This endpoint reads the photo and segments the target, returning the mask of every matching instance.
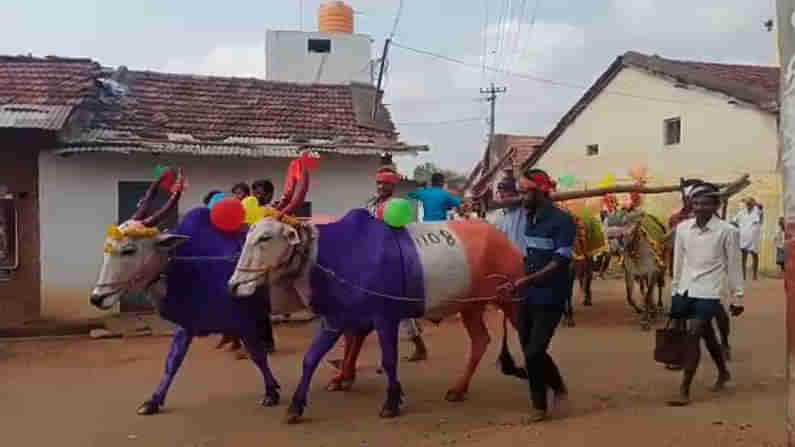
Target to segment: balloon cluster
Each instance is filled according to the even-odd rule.
[[[635,184],[641,187],[647,183],[647,173],[648,169],[645,165],[640,164],[632,166],[629,170],[629,175],[635,180]],[[632,192],[630,195],[630,202],[629,206],[633,209],[641,206],[643,201],[643,195],[638,192]]]
[[[576,176],[567,174],[562,176],[558,178],[557,182],[560,187],[565,190],[570,188],[574,186],[577,182]]]
[[[253,196],[250,196],[243,199],[241,203],[244,209],[245,213],[244,221],[248,224],[251,225],[261,220],[265,217],[266,210],[265,207],[260,206],[257,198]]]

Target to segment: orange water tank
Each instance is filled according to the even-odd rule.
[[[342,1],[332,1],[321,5],[318,11],[318,31],[328,33],[339,33],[352,34],[354,27],[354,14],[353,9]]]

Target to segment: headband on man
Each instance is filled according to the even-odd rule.
[[[533,189],[549,194],[555,191],[556,187],[556,182],[548,177],[543,171],[529,171],[531,172],[524,173],[522,177],[519,181],[519,188],[520,192],[525,193]]]
[[[376,173],[376,182],[381,183],[386,183],[397,184],[401,181],[399,174],[395,171],[389,168],[380,168]]]
[[[707,183],[700,183],[702,184],[692,185],[686,193],[688,197],[691,201],[697,197],[706,196],[716,198],[720,198],[720,193],[718,188],[714,185]]]

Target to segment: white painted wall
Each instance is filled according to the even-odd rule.
[[[369,36],[361,34],[334,34],[317,32],[283,31],[267,30],[266,35],[266,80],[278,81],[310,83],[346,84],[353,81],[372,84],[370,69],[371,57],[371,40]],[[327,54],[312,53],[308,51],[308,39],[331,39],[331,52]]]
[[[542,158],[538,166],[556,175],[571,174],[584,181],[596,183],[607,173],[626,178],[628,170],[634,164],[645,163],[653,177],[714,177],[725,178],[744,173],[757,174],[775,173],[777,154],[776,116],[749,106],[728,104],[729,97],[694,87],[687,89],[675,88],[673,83],[634,68],[624,68],[606,89],[642,97],[602,93],[584,110]],[[681,117],[682,129],[681,143],[674,146],[664,146],[664,119]],[[590,144],[599,144],[599,156],[586,156],[586,147]]]
[[[180,214],[200,204],[204,194],[213,189],[229,190],[236,182],[270,178],[276,187],[276,199],[280,196],[289,159],[277,158],[262,160],[242,158],[130,155],[110,154],[76,154],[66,158],[44,153],[40,157],[40,200],[42,276],[42,313],[44,317],[66,320],[93,317],[103,315],[89,304],[88,296],[98,274],[102,256],[102,246],[107,228],[117,221],[117,194],[119,181],[151,181],[155,164],[184,167],[189,186],[180,204]],[[342,215],[349,209],[362,206],[374,191],[374,174],[379,164],[378,156],[355,156],[322,155],[318,170],[314,173],[308,200],[312,201],[313,215]]]

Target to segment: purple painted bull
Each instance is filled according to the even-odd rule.
[[[256,292],[263,300],[236,300],[227,292],[227,283],[233,272],[245,238],[245,232],[225,233],[218,230],[211,224],[209,209],[203,207],[194,209],[187,214],[173,233],[160,233],[156,226],[165,214],[176,205],[181,195],[183,178],[180,171],[180,179],[165,207],[148,218],[144,218],[150,203],[157,190],[160,180],[152,184],[132,219],[117,227],[111,227],[105,242],[104,259],[99,279],[91,295],[90,302],[103,311],[112,308],[127,293],[148,292],[162,317],[178,325],[166,362],[165,373],[153,395],[138,408],[138,414],[145,415],[157,413],[164,404],[168,390],[186,355],[193,338],[233,330],[240,334],[252,360],[262,373],[265,385],[265,395],[262,401],[262,406],[276,406],[280,400],[279,386],[269,367],[264,345],[265,323],[269,317],[268,300],[261,288]]]

